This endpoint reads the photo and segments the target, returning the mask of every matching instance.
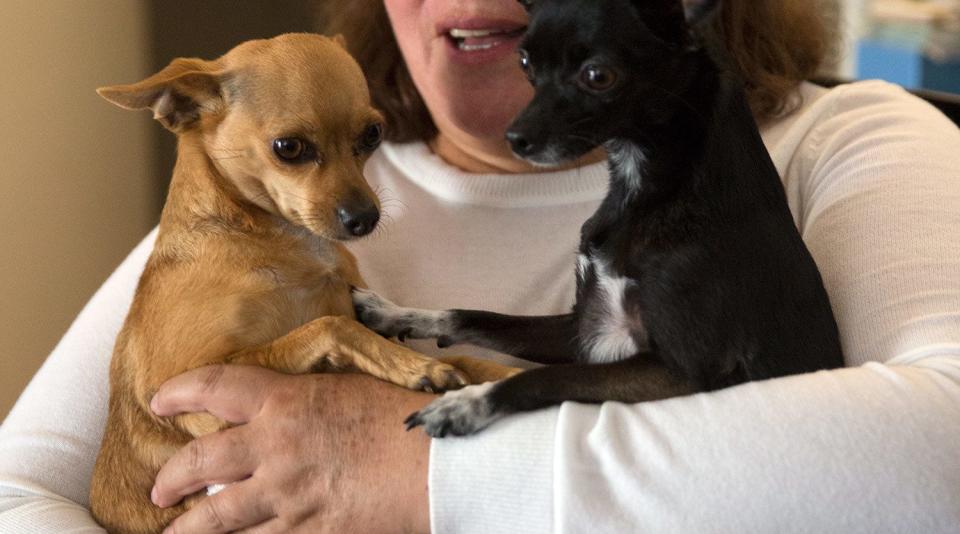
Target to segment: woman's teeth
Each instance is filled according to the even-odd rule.
[[[462,39],[476,37],[484,37],[495,34],[503,33],[505,32],[494,30],[476,30],[454,29],[450,29],[450,35],[457,39]]]
[[[474,30],[462,29],[450,29],[449,35],[460,50],[468,52],[486,50],[491,48],[503,42],[504,38],[508,38],[520,33],[516,31],[511,32],[500,30],[478,29]]]

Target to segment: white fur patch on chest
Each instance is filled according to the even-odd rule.
[[[629,316],[624,307],[624,293],[632,283],[630,279],[614,274],[604,261],[580,255],[578,259],[578,270],[585,276],[587,267],[593,267],[596,278],[596,287],[587,308],[589,316],[581,320],[588,320],[588,329],[581,329],[581,348],[590,363],[607,363],[617,361],[637,354],[641,349],[635,340],[635,335],[645,339],[646,335],[639,318]]]
[[[613,140],[604,145],[608,152],[608,156],[614,170],[624,178],[629,188],[639,190],[642,184],[642,177],[643,167],[647,160],[645,153],[635,144],[627,141],[617,140]]]

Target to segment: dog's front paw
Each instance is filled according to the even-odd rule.
[[[462,371],[453,366],[443,362],[429,358],[425,358],[424,366],[420,373],[414,376],[412,384],[407,384],[410,389],[434,393],[457,390],[466,386],[469,382],[469,377]]]
[[[447,312],[422,310],[401,307],[369,290],[363,289],[354,289],[352,293],[353,302],[357,320],[372,330],[386,337],[395,337],[401,341],[408,339],[443,338],[448,340],[449,320]]]
[[[494,408],[488,394],[496,383],[490,382],[484,384],[468,386],[460,390],[447,393],[424,408],[408,417],[405,421],[408,430],[422,425],[426,433],[432,437],[463,436],[473,434],[485,428],[504,414]]]

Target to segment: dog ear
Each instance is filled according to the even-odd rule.
[[[220,75],[216,63],[190,58],[175,59],[168,67],[140,82],[134,84],[103,87],[96,89],[99,95],[122,108],[131,110],[152,109],[155,119],[172,132],[180,132],[188,128],[198,120],[202,110],[214,108],[221,100]]]
[[[686,0],[632,0],[634,8],[640,13],[643,20],[647,22],[648,28],[661,39],[666,42],[678,45],[684,44],[688,37],[688,28],[684,14],[684,8]],[[651,23],[656,20],[655,24]]]
[[[330,39],[339,46],[345,50],[348,50],[348,45],[345,37],[341,34],[336,34]]]
[[[697,26],[715,12],[720,4],[720,0],[683,0],[683,4],[687,23],[692,27]]]

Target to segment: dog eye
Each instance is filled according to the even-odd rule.
[[[365,129],[358,142],[358,152],[371,152],[377,148],[382,141],[383,135],[383,127],[378,122],[370,125]]]
[[[600,92],[606,91],[613,87],[617,80],[617,74],[614,70],[607,67],[596,65],[586,65],[580,73],[580,83],[588,89],[593,91]]]
[[[519,63],[521,68],[525,73],[529,81],[533,82],[534,78],[534,73],[531,61],[529,55],[527,51],[523,49],[518,49],[519,59]]]
[[[310,143],[299,138],[291,137],[287,138],[278,138],[273,141],[273,149],[275,154],[282,160],[289,163],[298,163],[314,159],[315,151]]]

